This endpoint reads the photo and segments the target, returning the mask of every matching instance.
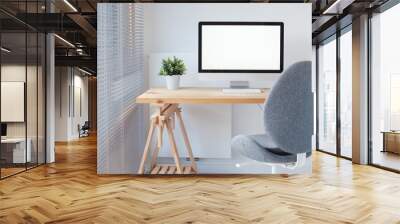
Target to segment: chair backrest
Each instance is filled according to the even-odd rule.
[[[313,131],[313,96],[311,88],[312,82],[311,65],[311,61],[302,61],[294,64],[287,69],[281,76],[270,92],[264,108],[264,123],[266,131],[271,137],[275,144],[283,151],[294,154],[307,152],[311,152],[311,138]]]
[[[83,124],[82,128],[89,129],[90,127],[90,125],[89,121],[85,121],[84,126]]]

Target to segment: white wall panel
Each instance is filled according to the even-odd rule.
[[[1,112],[1,122],[25,122],[24,114],[25,110],[24,111],[25,91],[25,82],[1,82],[1,108],[5,108]]]
[[[271,22],[284,22],[284,69],[296,62],[302,60],[311,60],[312,51],[311,50],[311,18],[312,14],[311,9],[311,4],[273,3],[237,3],[233,4],[223,3],[192,3],[188,4],[176,3],[156,3],[148,4],[144,4],[145,20],[145,52],[146,56],[161,53],[166,54],[171,53],[175,54],[180,53],[192,56],[187,60],[196,62],[193,68],[188,65],[188,75],[192,75],[196,81],[203,80],[212,85],[219,81],[219,85],[223,85],[226,87],[229,80],[249,80],[251,85],[255,87],[271,87],[281,73],[265,74],[198,74],[197,70],[198,50],[198,22],[203,21],[248,21]],[[150,79],[157,75],[152,73]]]

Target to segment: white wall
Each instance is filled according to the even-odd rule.
[[[74,105],[73,110],[75,110],[71,121],[71,128],[72,126],[71,134],[73,138],[77,138],[79,137],[79,133],[77,128],[78,124],[82,126],[85,122],[86,121],[88,121],[88,77],[82,75],[84,74],[78,71],[78,73],[74,75],[74,83],[73,81],[74,89]],[[80,93],[80,98],[79,96]]]
[[[191,3],[185,4],[180,3],[172,4],[161,3],[163,4],[144,4],[145,14],[145,54],[150,57],[149,60],[159,60],[165,55],[157,55],[162,53],[182,56],[188,65],[188,76],[184,78],[183,82],[189,84],[195,84],[200,85],[199,76],[197,73],[198,21],[271,21],[284,22],[285,29],[284,30],[284,69],[300,60],[311,60],[311,4],[294,4],[242,3],[228,4],[224,3],[218,4]],[[269,86],[275,81],[278,74],[248,74],[241,76],[247,79],[250,75],[252,86],[264,87]],[[151,73],[157,72],[159,68],[158,64],[151,63],[149,69]],[[163,85],[162,79],[150,79],[150,84],[159,85]],[[202,85],[226,85],[228,82],[213,83],[207,82]]]
[[[68,111],[69,104],[68,99],[69,99],[68,90],[68,86],[70,82],[68,72],[68,67],[56,67],[55,70],[55,141],[68,141],[68,127],[67,122],[69,114]]]
[[[27,122],[7,122],[7,133],[8,137],[24,137],[26,131],[24,126],[28,125],[28,137],[34,133],[36,134],[36,124],[37,120],[36,109],[37,105],[36,104],[37,99],[36,96],[36,88],[27,88],[27,106],[32,108],[27,108]],[[1,66],[1,81],[6,82],[22,82],[26,83],[26,72],[27,74],[29,83],[31,87],[36,85],[36,80],[33,80],[33,76],[36,77],[36,67],[32,66],[28,66],[16,64],[7,64]],[[7,108],[0,108],[3,110],[7,110]]]
[[[27,136],[31,141],[32,161],[36,161],[38,157],[40,163],[44,163],[44,133],[45,135],[44,126],[44,116],[43,112],[44,106],[44,81],[43,83],[44,73],[42,76],[42,68],[40,67],[16,63],[7,63],[1,66],[1,82],[24,82],[26,86],[26,107],[19,108],[22,112],[26,112],[26,120],[22,122],[7,122],[7,137],[12,138],[19,138]],[[13,108],[0,108],[4,111],[10,110]],[[40,155],[37,157],[37,152]],[[7,97],[6,95],[1,97]]]
[[[284,69],[296,62],[304,60],[312,60],[311,31],[311,4],[279,4],[249,3],[222,4],[216,3],[209,4],[201,3],[194,3],[186,4],[180,3],[174,4],[164,3],[162,4],[144,4],[145,20],[145,42],[146,70],[149,80],[149,87],[156,87],[165,86],[164,78],[158,76],[161,59],[165,57],[174,55],[183,58],[188,68],[187,74],[182,79],[182,86],[210,86],[227,87],[227,81],[207,81],[197,73],[198,21],[251,21],[284,22]],[[184,116],[193,146],[195,156],[209,158],[230,158],[230,141],[233,136],[239,134],[254,134],[263,132],[263,126],[262,105],[199,105],[195,106],[183,105]],[[271,87],[280,74],[243,74],[242,76],[249,80],[252,87],[265,88]],[[164,148],[160,155],[169,155],[169,148]],[[179,148],[183,149],[183,143],[179,142]]]
[[[78,124],[83,125],[84,122],[88,120],[88,78],[83,73],[76,69],[69,67],[56,67],[55,94],[55,141],[67,141],[79,138],[78,127],[77,129]],[[81,95],[82,114],[79,113],[79,108],[77,108],[78,93],[79,88],[80,89]]]
[[[15,64],[8,64],[6,65],[2,65],[1,68],[1,80],[4,81],[12,81],[25,82],[26,84],[26,68],[27,70],[29,75],[33,72],[33,67],[29,66],[25,68],[25,65]],[[10,122],[12,123],[7,123],[7,137],[25,137],[26,131],[26,122]],[[1,108],[2,110],[6,110],[8,108]]]

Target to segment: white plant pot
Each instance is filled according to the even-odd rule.
[[[178,75],[174,75],[170,76],[166,76],[167,89],[171,90],[175,90],[179,88],[180,76]]]

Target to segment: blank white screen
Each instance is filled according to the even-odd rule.
[[[281,53],[280,50],[281,40],[280,26],[256,25],[202,25],[202,56],[202,70],[279,70]]]
[[[1,82],[1,122],[24,122],[24,115],[25,89],[24,82]]]

